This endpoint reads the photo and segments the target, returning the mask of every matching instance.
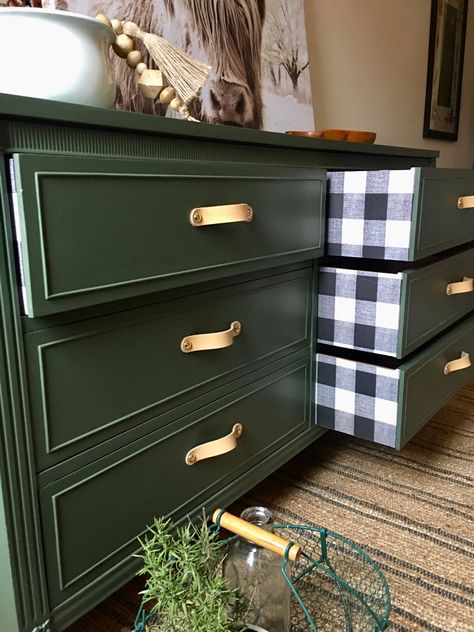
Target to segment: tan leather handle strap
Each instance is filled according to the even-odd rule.
[[[213,522],[238,535],[283,557],[288,549],[288,558],[292,561],[296,561],[301,553],[301,546],[294,544],[275,534],[220,509],[216,509],[213,514]],[[291,547],[287,548],[291,543]]]
[[[188,451],[185,457],[185,461],[187,465],[193,465],[199,461],[224,454],[236,448],[237,444],[237,440],[241,435],[243,431],[243,427],[241,423],[236,423],[229,434],[221,438],[194,447]]]
[[[457,205],[459,209],[472,208],[474,208],[474,195],[470,195],[468,196],[463,196],[458,198],[458,200]]]
[[[193,226],[198,227],[219,224],[237,222],[251,222],[253,219],[253,211],[252,207],[245,203],[234,204],[194,208],[190,214],[190,222]]]
[[[448,374],[452,372],[462,370],[470,367],[471,365],[469,354],[463,351],[458,359],[451,361],[446,364],[444,368],[444,374]]]
[[[451,295],[472,292],[474,291],[474,282],[473,278],[463,277],[463,281],[451,283],[447,285],[446,290],[446,295]]]
[[[210,350],[223,348],[231,346],[235,337],[241,333],[242,327],[240,321],[233,321],[227,330],[219,332],[199,334],[190,335],[183,338],[180,345],[182,352],[187,353],[198,351]]]

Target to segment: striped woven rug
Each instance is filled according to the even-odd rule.
[[[474,632],[474,524],[473,501],[474,473],[474,380],[447,404],[401,452],[329,432],[228,509],[236,513],[247,505],[262,504],[273,510],[282,521],[325,526],[359,544],[376,562],[385,575],[390,587],[392,602],[390,630],[398,632]],[[137,594],[142,584],[134,580],[68,629],[68,632],[124,632],[130,628],[139,600]]]

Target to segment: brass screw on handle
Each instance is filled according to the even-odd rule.
[[[189,351],[192,349],[192,345],[191,341],[187,338],[185,338],[182,342],[182,349],[185,351]]]
[[[249,220],[251,220],[253,216],[253,211],[251,207],[250,206],[247,210],[247,216]]]
[[[194,453],[189,453],[186,459],[186,462],[191,465],[195,463],[196,461],[196,456]]]
[[[200,212],[198,211],[194,211],[193,214],[192,218],[194,223],[201,223],[202,221],[202,216]]]
[[[241,436],[243,431],[243,428],[241,424],[238,424],[236,428],[235,429],[235,435],[237,438]]]
[[[241,324],[237,321],[232,324],[232,328],[235,335],[239,335],[241,331]]]

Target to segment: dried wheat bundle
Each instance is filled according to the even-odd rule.
[[[184,104],[189,104],[198,94],[208,77],[210,68],[206,65],[176,48],[163,38],[155,34],[144,32],[134,22],[125,22],[122,27],[125,34],[132,38],[141,40],[154,61]]]

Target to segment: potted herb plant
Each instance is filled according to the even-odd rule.
[[[146,576],[146,587],[143,593],[143,603],[152,606],[147,608],[151,616],[147,621],[147,632],[195,632],[199,631],[228,632],[244,632],[248,627],[242,622],[246,611],[246,603],[237,590],[229,587],[222,573],[223,548],[216,536],[216,532],[209,528],[204,517],[200,525],[188,524],[172,532],[170,519],[156,518],[146,538],[141,540],[143,565],[138,574]]]

